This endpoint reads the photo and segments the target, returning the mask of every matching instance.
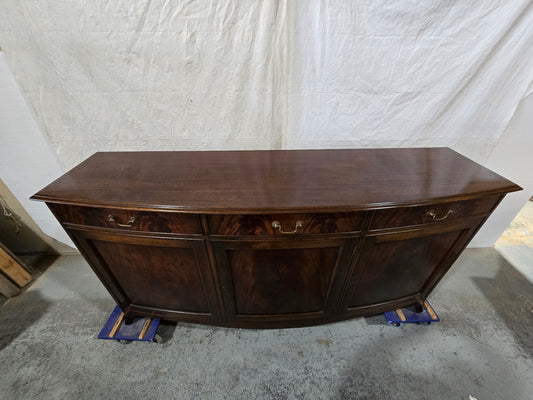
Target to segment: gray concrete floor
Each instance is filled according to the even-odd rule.
[[[492,249],[467,249],[429,299],[443,322],[430,326],[407,325],[399,329],[386,325],[383,315],[316,327],[280,330],[239,330],[178,323],[162,325],[159,330],[165,341],[161,344],[134,342],[126,345],[113,341],[98,340],[97,335],[115,304],[80,255],[60,257],[27,292],[6,302],[0,309],[0,399],[328,399],[469,399],[469,395],[479,400],[498,399],[531,400],[533,395],[533,283],[525,275],[532,276],[533,248],[513,252],[512,247],[523,244],[512,243]]]

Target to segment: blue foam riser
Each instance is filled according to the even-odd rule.
[[[437,318],[432,318],[425,306],[422,312],[418,313],[415,312],[414,307],[403,308],[401,309],[404,315],[406,320],[402,321],[394,309],[394,311],[389,311],[384,313],[386,319],[389,324],[394,324],[417,323],[428,323],[439,322],[440,319],[434,310],[430,305]]]
[[[112,339],[109,335],[115,323],[119,317],[122,311],[117,305],[97,337],[100,339],[138,341],[152,341],[156,333],[160,323],[160,318],[152,318],[150,325],[143,339],[137,339],[142,329],[147,318],[146,317],[140,318],[136,318],[132,324],[126,325],[123,320],[121,325]]]

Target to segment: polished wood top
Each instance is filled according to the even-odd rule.
[[[391,149],[289,150],[257,151],[140,152],[101,152],[95,154],[36,194],[31,198],[49,202],[95,206],[113,206],[143,209],[180,210],[186,212],[224,213],[335,211],[359,210],[404,205],[417,205],[440,201],[466,199],[488,194],[500,194],[520,190],[519,186],[448,148],[397,148]]]

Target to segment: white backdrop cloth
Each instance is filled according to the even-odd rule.
[[[273,1],[161,0],[3,0],[0,16],[0,45],[42,129],[49,138],[64,168],[71,167],[94,152],[104,150],[255,149],[365,147],[450,146],[481,162],[486,160],[533,79],[533,8],[531,0],[497,1],[345,1],[281,0]]]

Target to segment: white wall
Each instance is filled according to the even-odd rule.
[[[281,57],[288,53],[285,38],[286,0],[262,1],[231,1],[209,0],[186,1],[138,0],[87,1],[47,0],[37,1],[2,0],[0,16],[0,45],[4,50],[10,66],[43,132],[48,138],[62,166],[69,169],[97,151],[155,150],[260,149],[280,148],[286,97],[282,89],[287,77],[283,70],[285,60]]]
[[[301,0],[235,1],[206,0],[184,1],[144,0],[86,1],[45,0],[37,1],[3,0],[0,16],[0,44],[28,103],[63,167],[72,167],[98,150],[166,150],[400,147],[449,146],[481,163],[487,160],[533,78],[533,3],[529,0],[486,0],[481,8],[478,1],[358,0],[313,1]]]
[[[487,161],[484,165],[523,187],[523,191],[508,194],[503,201],[471,242],[470,247],[488,247],[494,244],[512,220],[533,194],[533,92],[521,101],[514,115],[496,147]]]
[[[6,63],[4,53],[0,50],[0,177],[11,192],[38,225],[45,233],[61,242],[74,246],[62,228],[45,205],[41,202],[30,201],[29,197],[38,191],[46,184],[60,176],[63,172],[60,167],[57,157],[51,148],[46,137],[39,128],[24,99],[23,95]],[[52,242],[48,243],[59,251],[65,252],[65,248],[56,246]]]

